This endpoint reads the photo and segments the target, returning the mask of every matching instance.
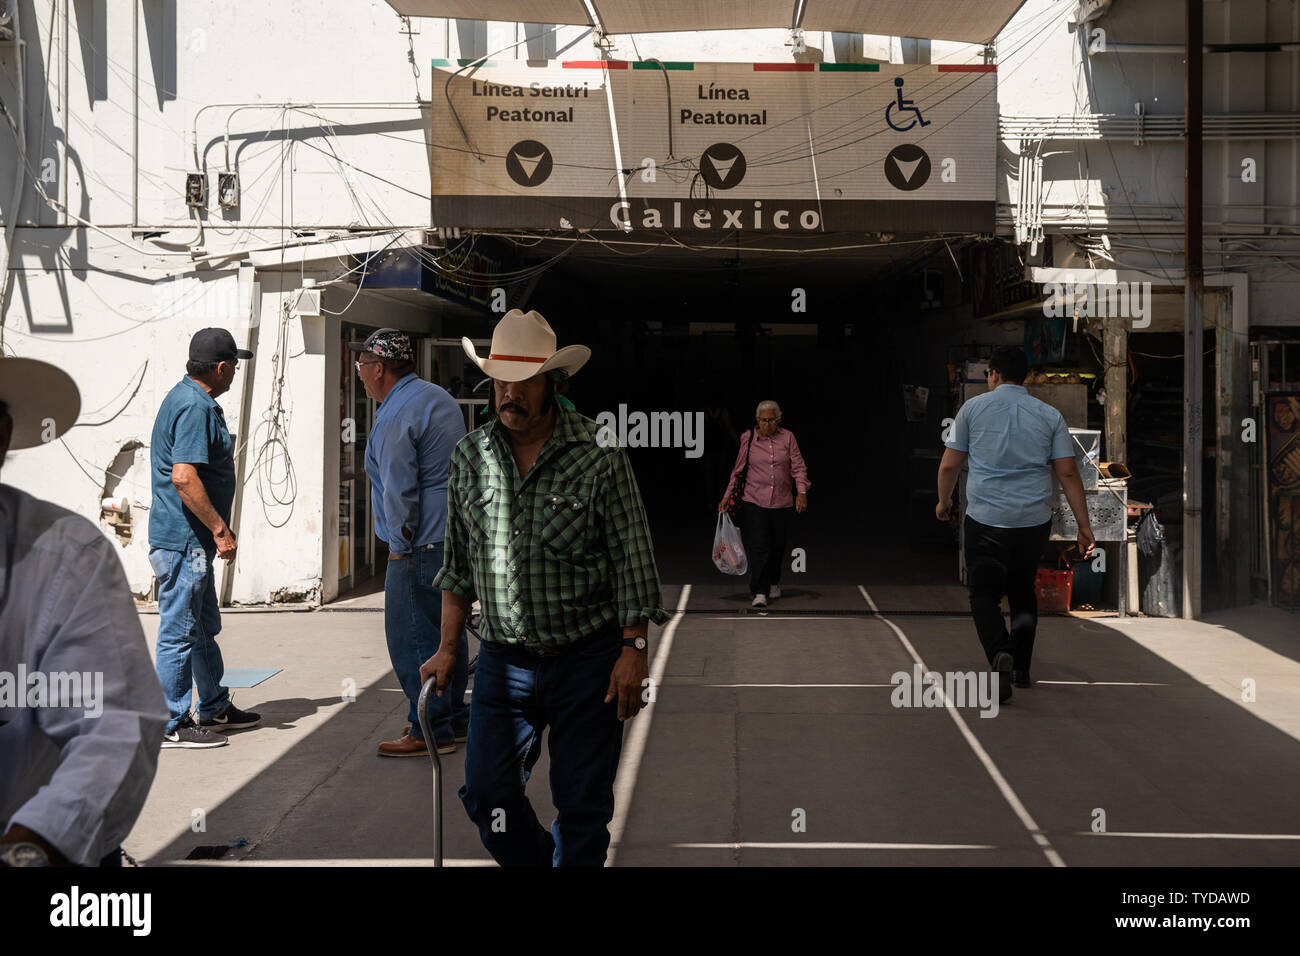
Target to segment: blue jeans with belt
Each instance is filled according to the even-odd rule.
[[[221,629],[221,618],[215,589],[213,563],[215,552],[195,547],[186,552],[152,548],[148,558],[158,580],[159,629],[156,650],[156,668],[170,714],[166,732],[171,733],[190,710],[193,689],[197,687],[199,698],[198,712],[200,719],[210,718],[224,711],[229,702],[229,691],[220,684],[224,674],[223,658],[215,639]]]
[[[623,724],[617,718],[618,701],[603,703],[615,663],[621,652],[621,628],[613,627],[579,642],[572,651],[543,658],[521,649],[486,641],[480,646],[465,766],[465,783],[458,793],[472,821],[477,825],[484,846],[501,866],[602,866],[611,840],[608,828],[614,809],[613,787],[622,745]],[[550,789],[557,816],[550,830],[542,827],[524,789],[540,754],[542,733],[549,725]]]
[[[416,550],[399,560],[389,560],[385,578],[385,629],[390,659],[399,682],[409,701],[408,718],[411,724],[410,736],[424,739],[416,711],[421,685],[419,667],[440,648],[441,636],[442,592],[431,583],[442,567],[444,551],[442,541]],[[447,743],[462,735],[469,721],[469,709],[464,702],[468,679],[468,638],[463,630],[460,635],[455,668],[450,689],[442,697],[431,693],[429,699],[429,719],[437,742]]]

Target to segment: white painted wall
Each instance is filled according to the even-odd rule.
[[[1114,260],[1122,267],[1175,272],[1183,267],[1184,146],[1181,140],[1135,143],[1128,139],[1080,141],[1053,140],[1043,143],[1045,183],[1042,202],[1048,234],[1108,233]],[[1248,274],[1252,325],[1298,325],[1300,244],[1295,231],[1300,222],[1300,145],[1295,138],[1263,140],[1243,136],[1204,144],[1205,269]],[[999,103],[1003,116],[1132,115],[1139,101],[1148,115],[1183,115],[1183,58],[1181,53],[1113,52],[1088,56],[1085,37],[1069,23],[1076,4],[1062,0],[1029,0],[999,39]],[[1205,54],[1205,114],[1292,113],[1300,110],[1300,53]],[[1259,0],[1224,0],[1205,4],[1205,42],[1293,42],[1300,38],[1300,6]],[[1119,0],[1088,29],[1104,28],[1107,44],[1183,44],[1182,6],[1147,0]],[[1008,233],[1019,192],[1016,167],[1019,142],[1004,141],[1005,177],[998,185],[1004,202],[998,222]],[[1243,159],[1254,159],[1255,182],[1242,182]],[[1112,267],[1092,244],[1089,250],[1097,267]]]

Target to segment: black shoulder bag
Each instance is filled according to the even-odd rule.
[[[739,525],[742,498],[744,493],[748,470],[750,450],[752,446],[753,430],[748,431],[748,441],[746,445],[745,460],[741,470],[737,476],[729,493],[726,512],[735,524]]]

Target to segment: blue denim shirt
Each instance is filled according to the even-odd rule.
[[[1073,442],[1060,411],[1030,396],[1022,385],[1002,384],[990,392],[971,398],[959,409],[947,447],[967,453],[969,474],[966,490],[968,516],[981,524],[1006,528],[1031,527],[1045,523],[1051,518],[1052,460],[1073,457]]]
[[[466,432],[463,414],[449,392],[411,373],[398,381],[378,408],[366,448],[365,467],[371,483],[371,498],[376,534],[387,543],[391,554],[408,554],[414,549],[443,541],[446,523],[448,470],[452,451]]]

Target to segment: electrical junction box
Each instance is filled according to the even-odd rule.
[[[317,289],[304,288],[299,290],[295,299],[292,311],[301,316],[321,316],[321,290]]]

